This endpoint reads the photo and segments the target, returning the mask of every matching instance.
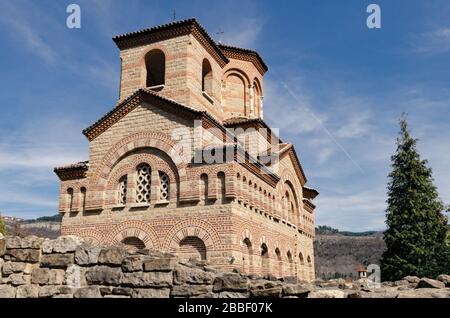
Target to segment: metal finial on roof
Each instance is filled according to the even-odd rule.
[[[216,31],[216,35],[219,36],[224,34],[225,32],[220,29],[217,33]],[[222,44],[221,40],[219,38],[218,43],[221,44]]]
[[[173,22],[177,21],[176,20],[176,9],[174,9],[173,12]]]

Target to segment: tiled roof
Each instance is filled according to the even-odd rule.
[[[163,31],[174,29],[178,27],[189,26],[193,26],[198,29],[203,36],[209,43],[214,49],[221,58],[222,58],[227,64],[229,60],[215,42],[201,25],[195,18],[191,18],[182,20],[145,29],[120,35],[113,37],[113,40],[118,46],[121,41],[126,40],[137,38],[143,36],[154,34]]]
[[[80,162],[73,164],[54,168],[55,173],[56,172],[59,172],[76,169],[87,169],[89,166],[89,161],[82,161],[84,162]]]
[[[257,118],[239,117],[234,117],[223,120],[223,123],[225,126],[230,125],[230,126],[233,125],[250,122],[255,120]]]
[[[308,198],[308,199],[312,199],[316,198],[319,194],[319,193],[316,189],[304,186],[303,188],[304,194],[304,196]]]
[[[228,119],[224,121],[224,127],[232,127],[247,124],[257,123],[262,124],[266,128],[272,131],[270,127],[269,127],[262,119],[258,118],[238,117],[234,117]],[[300,173],[307,183],[307,179],[302,166],[295,150],[295,148],[292,144],[288,143],[283,143],[278,137],[279,143],[280,141],[278,152],[280,156],[292,149],[292,154],[295,160],[298,164],[299,170],[300,168]],[[274,150],[269,149],[270,153]]]
[[[232,46],[219,43],[218,46],[220,49],[248,55],[255,57],[261,65],[265,72],[269,71],[268,70],[268,67],[263,60],[260,55],[256,51],[248,49]]]
[[[227,127],[228,126],[236,126],[244,124],[257,123],[259,123],[268,128],[270,128],[263,120],[259,118],[239,117],[233,117],[231,118],[226,119],[223,121],[223,125]]]
[[[85,178],[86,176],[87,171],[89,167],[89,162],[87,161],[83,161],[85,162],[81,162],[74,164],[65,166],[54,168],[54,172],[57,174],[61,181],[78,179]]]
[[[189,106],[184,105],[179,103],[175,101],[162,96],[155,92],[149,89],[145,88],[141,88],[124,100],[120,102],[117,106],[93,124],[87,128],[83,130],[83,134],[91,140],[97,136],[92,136],[93,131],[109,121],[112,124],[122,117],[120,115],[121,111],[125,114],[127,113],[123,110],[135,99],[140,96],[149,96],[154,98],[165,103],[168,107],[173,106],[190,112],[194,114],[201,115],[206,117],[217,124],[217,125],[222,126],[216,119],[207,112],[198,110]],[[170,108],[165,110],[170,111]],[[105,127],[109,127],[107,124]]]
[[[260,118],[239,117],[233,117],[227,119],[223,121],[223,125],[228,128],[233,127],[249,124],[259,124],[263,126],[265,128],[278,139],[279,142],[282,143],[282,141],[279,136],[273,133],[273,132],[270,126],[268,126],[266,122]]]

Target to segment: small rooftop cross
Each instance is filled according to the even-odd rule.
[[[218,43],[221,44],[222,44],[220,38],[220,36],[224,34],[225,32],[220,29],[217,33],[216,31],[216,34],[218,37],[219,38]]]

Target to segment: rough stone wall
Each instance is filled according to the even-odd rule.
[[[152,250],[144,250],[123,246],[99,246],[91,245],[74,236],[64,236],[54,240],[50,240],[34,237],[21,238],[15,237],[0,238],[0,298],[101,298],[157,298],[180,297],[239,297],[261,297],[304,296],[308,294],[300,285],[278,281],[271,277],[272,281],[262,279],[256,275],[248,276],[237,273],[222,273],[203,262],[181,261],[173,255]]]
[[[24,238],[14,237],[3,238],[0,234],[0,298],[162,298],[177,297],[218,298],[279,297],[298,298],[415,298],[421,297],[434,298],[450,298],[450,275],[440,275],[437,280],[425,278],[408,277],[396,282],[387,282],[376,288],[371,288],[363,281],[352,282],[343,280],[317,281],[313,284],[302,283],[292,278],[278,280],[272,276],[245,275],[238,272],[227,273],[221,272],[201,262],[181,261],[171,254],[146,249],[140,250],[124,246],[97,246],[91,245],[74,236],[66,236],[53,240],[31,237]]]

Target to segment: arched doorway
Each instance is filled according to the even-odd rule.
[[[141,250],[141,249],[145,249],[145,243],[140,239],[136,237],[128,237],[124,239],[120,242],[126,245],[135,247]]]
[[[181,241],[179,245],[178,256],[183,260],[192,260],[205,261],[207,258],[207,254],[206,247],[203,241],[199,238],[195,236],[187,236]]]

